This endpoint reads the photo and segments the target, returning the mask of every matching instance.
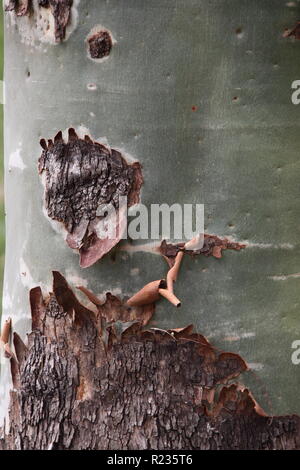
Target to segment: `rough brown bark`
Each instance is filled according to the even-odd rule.
[[[79,138],[74,129],[70,127],[68,141],[65,142],[61,131],[55,136],[54,141],[41,139],[43,151],[39,161],[39,173],[44,176],[45,194],[45,208],[49,218],[62,224],[68,235],[66,241],[71,248],[80,251],[81,267],[88,267],[98,260],[116,244],[118,243],[122,234],[118,230],[118,225],[122,226],[120,219],[124,218],[124,208],[119,206],[120,197],[126,197],[128,207],[139,202],[140,198],[139,194],[143,180],[140,163],[136,162],[129,164],[120,152],[97,142],[93,142],[87,134],[84,139]],[[116,234],[102,238],[98,236],[97,228],[104,214],[98,215],[99,207],[105,208],[109,205],[118,211],[118,215],[113,222]]]
[[[85,292],[95,307],[87,308],[79,302],[63,277],[57,271],[54,275],[53,293],[44,300],[40,288],[31,289],[32,330],[28,346],[14,333],[15,356],[10,358],[14,389],[11,394],[9,433],[0,439],[0,449],[258,449],[295,449],[300,447],[300,418],[296,416],[269,417],[261,410],[248,390],[230,382],[248,367],[240,356],[215,350],[203,336],[192,332],[192,326],[177,330],[143,329],[150,317],[147,309],[137,312],[110,295],[103,305],[89,291]]]

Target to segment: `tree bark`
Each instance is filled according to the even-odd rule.
[[[300,418],[296,416],[269,417],[261,410],[248,390],[231,381],[248,367],[240,356],[215,350],[202,335],[194,333],[191,326],[177,330],[143,329],[140,321],[110,321],[111,304],[123,308],[120,299],[109,297],[103,305],[98,304],[97,313],[86,308],[79,302],[63,277],[55,271],[53,292],[44,300],[40,288],[31,289],[32,330],[27,348],[18,335],[14,334],[15,357],[10,357],[12,378],[14,386],[11,396],[8,434],[2,437],[0,444],[1,449],[78,449],[135,450],[258,449],[300,449]]]
[[[109,0],[8,0],[5,22],[6,99],[5,130],[6,260],[2,323],[11,315],[14,333],[13,344],[5,342],[1,357],[0,392],[0,427],[5,417],[0,446],[7,449],[299,449],[299,417],[289,413],[299,413],[298,377],[291,359],[291,345],[299,336],[297,267],[295,260],[299,250],[298,203],[295,197],[299,142],[298,109],[290,103],[290,85],[299,73],[297,31],[298,11],[293,2],[250,0],[147,0]],[[129,309],[124,300],[142,289],[165,275],[164,263],[150,245],[127,242],[83,273],[77,257],[49,223],[37,167],[45,141],[73,127],[109,151],[138,160],[142,167],[144,182],[141,201],[147,206],[159,203],[205,203],[208,238],[198,259],[184,261],[185,274],[175,288],[183,308],[177,311],[165,301],[154,304]],[[252,367],[263,382],[278,417],[262,412],[267,403],[257,382],[245,387],[231,381],[239,375],[242,383],[251,382],[244,372]],[[171,240],[159,247],[171,267],[182,247]],[[90,303],[86,308],[73,294],[65,280],[87,293]],[[43,298],[41,291],[49,293],[50,273],[55,270],[53,293]],[[219,259],[224,248],[238,250],[246,244],[246,249]],[[108,293],[104,305],[87,287],[97,294]],[[190,322],[206,336],[191,332]],[[30,289],[31,313],[27,304]],[[52,167],[51,152],[46,157]],[[229,342],[232,353],[225,353]],[[121,298],[112,295],[116,288]]]

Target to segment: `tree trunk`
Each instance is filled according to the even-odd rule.
[[[0,418],[6,420],[1,432],[0,449],[299,449],[299,404],[297,393],[299,379],[291,360],[291,345],[300,335],[296,314],[298,293],[296,258],[299,249],[298,206],[294,194],[298,156],[297,107],[290,103],[291,82],[300,76],[297,39],[282,33],[297,24],[299,10],[280,0],[229,0],[225,2],[190,0],[69,1],[9,0],[5,17],[5,78],[6,88],[5,131],[6,261],[2,323],[12,316],[13,343],[3,342],[0,383]],[[124,302],[151,280],[165,278],[166,262],[148,245],[125,242],[85,271],[70,248],[75,239],[81,241],[82,225],[70,228],[77,237],[63,239],[67,224],[56,233],[50,225],[37,166],[62,142],[39,143],[41,139],[53,139],[57,132],[75,128],[78,134],[102,142],[101,152],[111,152],[127,172],[131,154],[142,166],[144,185],[140,200],[149,207],[154,203],[206,203],[206,230],[247,245],[240,253],[227,252],[221,260],[210,257],[185,258],[175,290],[183,306],[177,310],[164,300],[148,307],[130,308]],[[127,182],[138,195],[141,178],[128,176]],[[77,298],[67,283],[82,287]],[[97,296],[110,292],[104,305]],[[192,332],[191,323],[206,336]],[[54,271],[54,284],[51,288],[51,271]],[[271,411],[266,396],[273,402]],[[83,301],[85,292],[90,303]],[[240,383],[231,382],[239,376]]]
[[[40,288],[31,289],[32,332],[29,338],[29,351],[16,332],[13,339],[17,358],[11,357],[11,370],[14,388],[11,394],[10,423],[7,435],[0,443],[3,449],[109,449],[137,450],[154,449],[297,449],[300,444],[300,418],[296,416],[267,417],[255,402],[248,390],[233,384],[222,388],[222,384],[234,378],[248,367],[239,355],[217,351],[203,336],[193,333],[191,327],[176,330],[142,329],[140,321],[110,321],[113,309],[118,313],[123,307],[116,297],[109,296],[104,305],[99,306],[97,315],[80,304],[64,279],[58,272],[54,272],[53,294],[44,302]]]

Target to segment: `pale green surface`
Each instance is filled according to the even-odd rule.
[[[232,235],[237,240],[262,245],[239,252],[226,252],[222,260],[200,258],[196,260],[186,259],[176,289],[183,307],[177,311],[164,301],[159,302],[153,324],[164,328],[177,327],[192,323],[219,348],[240,353],[247,362],[261,364],[262,369],[243,377],[263,407],[276,413],[300,412],[298,393],[300,382],[300,367],[291,364],[291,342],[300,338],[299,305],[299,279],[276,281],[269,278],[299,272],[299,188],[299,122],[300,108],[291,104],[291,82],[300,78],[300,43],[281,38],[282,31],[299,20],[299,8],[290,8],[282,0],[163,0],[94,1],[80,2],[78,28],[66,43],[57,47],[47,46],[46,53],[23,45],[17,32],[6,28],[6,80],[7,90],[5,154],[7,160],[21,141],[21,156],[27,167],[23,170],[6,168],[7,230],[7,254],[4,315],[13,315],[14,327],[23,335],[30,329],[28,289],[31,285],[50,284],[52,269],[88,280],[88,287],[97,293],[118,288],[126,295],[132,294],[144,284],[165,274],[166,265],[163,259],[149,253],[119,254],[115,263],[108,257],[95,266],[84,271],[79,268],[78,259],[52,229],[42,212],[42,189],[36,170],[40,137],[52,138],[58,130],[82,124],[89,128],[93,136],[106,136],[112,146],[122,148],[140,160],[144,169],[145,182],[142,195],[144,203],[206,203],[206,231],[220,235]],[[101,24],[111,30],[117,42],[109,59],[99,65],[87,59],[83,39],[95,24]],[[21,275],[20,257],[28,268],[26,276]],[[98,91],[87,91],[87,83],[97,83]],[[130,276],[130,268],[140,268],[140,276]],[[237,28],[242,28],[242,35],[236,35]],[[271,410],[265,395],[272,401]]]

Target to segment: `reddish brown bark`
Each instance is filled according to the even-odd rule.
[[[140,311],[139,318],[132,308],[125,307],[121,301],[110,295],[103,305],[91,292],[85,292],[96,307],[95,312],[82,305],[59,273],[54,273],[53,293],[45,300],[39,287],[31,290],[32,330],[27,347],[16,333],[13,339],[15,354],[10,360],[14,387],[11,394],[9,433],[0,439],[0,449],[236,449],[295,449],[300,447],[300,420],[299,416],[269,417],[258,406],[250,392],[237,384],[227,384],[248,368],[241,356],[216,350],[202,335],[193,333],[193,326],[175,330],[143,329],[141,325],[149,320],[148,311]]]

